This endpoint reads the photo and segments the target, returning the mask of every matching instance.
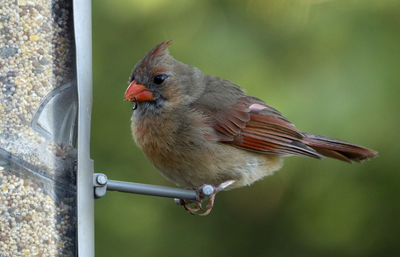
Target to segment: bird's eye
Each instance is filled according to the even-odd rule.
[[[163,83],[168,77],[168,75],[166,74],[159,74],[155,76],[153,80],[155,84],[158,84],[159,85]]]

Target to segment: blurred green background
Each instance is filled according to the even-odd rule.
[[[245,88],[248,94],[257,96],[278,109],[301,130],[343,139],[379,150],[379,158],[360,164],[350,164],[328,159],[322,161],[296,157],[288,157],[281,171],[249,187],[221,193],[217,197],[215,208],[208,217],[191,216],[169,199],[111,192],[104,199],[96,200],[96,256],[316,256],[400,256],[400,207],[398,199],[400,195],[399,142],[398,136],[400,101],[400,1],[338,0],[271,0],[233,1],[95,0],[93,6],[94,104],[92,122],[92,157],[95,161],[95,172],[104,172],[112,179],[173,186],[159,175],[132,140],[130,129],[131,104],[122,100],[131,70],[135,63],[159,42],[171,39],[175,41],[169,50],[176,59],[199,68],[206,73],[227,79]]]

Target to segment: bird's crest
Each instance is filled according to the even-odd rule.
[[[142,61],[142,65],[146,65],[145,66],[154,64],[155,61],[156,63],[159,59],[160,58],[166,55],[168,56],[169,55],[168,46],[172,44],[174,42],[171,40],[167,41],[165,41],[161,43],[156,46],[144,57]]]
[[[169,54],[168,47],[168,46],[172,44],[174,42],[171,40],[167,41],[165,41],[159,44],[152,49],[145,57],[145,59],[147,59],[149,61],[158,57],[161,57],[167,54],[167,55]]]
[[[168,50],[168,46],[172,44],[174,42],[171,40],[167,41],[165,41],[159,44],[150,51],[148,55],[152,57],[161,56],[159,55],[164,55],[165,53],[169,53]]]

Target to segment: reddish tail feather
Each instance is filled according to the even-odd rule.
[[[312,134],[304,133],[305,137],[304,139],[308,144],[312,148],[322,155],[351,163],[353,161],[359,162],[375,157],[377,154],[377,152],[373,150],[346,142],[339,140],[323,136],[316,135]]]

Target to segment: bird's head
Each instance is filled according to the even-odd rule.
[[[129,85],[124,95],[124,99],[135,103],[138,110],[142,114],[147,113],[152,114],[157,113],[167,108],[171,109],[190,103],[200,96],[205,86],[203,82],[204,78],[203,73],[196,68],[179,62],[169,55],[168,47],[173,41],[166,41],[159,44],[154,48],[136,64],[129,79]]]

